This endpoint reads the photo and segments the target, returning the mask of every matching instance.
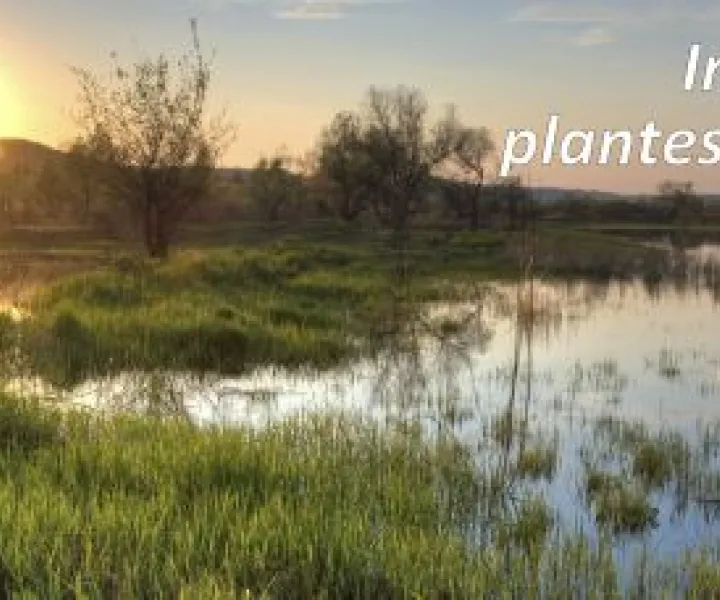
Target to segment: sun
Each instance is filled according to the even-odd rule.
[[[3,71],[0,71],[0,138],[11,137],[17,136],[22,131],[22,112],[18,96],[17,90],[12,82]]]

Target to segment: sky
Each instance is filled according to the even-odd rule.
[[[223,160],[227,166],[250,166],[261,156],[283,148],[299,154],[311,148],[336,111],[358,108],[369,85],[388,87],[402,84],[417,87],[425,94],[435,118],[449,102],[455,104],[464,123],[491,128],[501,153],[507,129],[531,129],[541,139],[550,114],[559,114],[562,130],[639,130],[652,119],[661,131],[720,129],[720,74],[715,89],[685,91],[684,82],[690,44],[701,43],[703,59],[720,54],[720,7],[715,0],[503,0],[175,0],[0,0],[0,137],[22,137],[57,146],[73,137],[72,111],[76,101],[76,82],[69,67],[78,66],[105,73],[113,51],[126,63],[162,52],[174,55],[186,48],[190,38],[189,20],[196,16],[203,44],[215,52],[212,111],[226,110],[237,127],[237,140]],[[720,166],[642,166],[635,161],[627,166],[542,166],[538,159],[520,172],[531,184],[648,193],[664,178],[693,180],[701,191],[720,192]]]

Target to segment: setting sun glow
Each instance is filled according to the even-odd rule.
[[[5,137],[12,137],[22,133],[22,113],[16,90],[12,82],[7,78],[6,74],[0,71],[0,138]]]

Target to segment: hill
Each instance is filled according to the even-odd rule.
[[[12,138],[0,139],[0,172],[6,172],[21,169],[37,170],[48,162],[53,162],[64,161],[67,156],[64,152],[43,144],[29,140]]]
[[[66,152],[31,140],[14,138],[0,138],[0,175],[10,173],[39,174],[47,164],[55,168],[63,167],[66,163],[68,156]],[[629,202],[638,201],[648,196],[639,194],[626,194],[608,191],[575,189],[556,187],[531,187],[534,199],[541,204],[551,204],[574,197],[597,202]],[[245,181],[252,169],[242,167],[224,167],[216,169],[220,180],[240,182]],[[720,194],[707,194],[703,196],[707,204],[720,205]]]

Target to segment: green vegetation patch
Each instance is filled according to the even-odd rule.
[[[651,504],[646,491],[641,487],[621,476],[592,470],[587,475],[586,489],[588,497],[594,506],[596,519],[599,524],[608,527],[615,533],[638,533],[657,526],[658,510]]]
[[[448,277],[443,261],[421,240],[403,252],[403,264],[414,272],[406,284],[398,284],[397,259],[381,242],[355,246],[331,244],[321,246],[302,241],[288,241],[250,247],[183,251],[165,263],[123,257],[111,268],[62,279],[39,292],[33,302],[33,318],[23,324],[25,349],[34,370],[59,385],[71,385],[92,376],[132,369],[168,368],[178,370],[240,374],[257,365],[277,364],[289,367],[331,367],[357,356],[361,345],[372,337],[373,325],[383,322],[391,306],[438,298],[442,292],[435,278],[441,273]],[[463,242],[456,253],[466,261],[463,273],[467,277],[473,273]],[[484,267],[481,258],[474,266],[475,270]]]

